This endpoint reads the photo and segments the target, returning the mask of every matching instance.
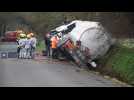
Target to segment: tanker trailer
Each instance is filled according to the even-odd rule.
[[[66,41],[71,39],[71,40],[76,48],[74,49],[74,53],[70,55],[74,56],[75,60],[76,60],[77,57],[77,62],[78,62],[82,63],[80,65],[86,64],[89,63],[94,66],[96,66],[94,62],[91,62],[95,59],[97,59],[105,55],[109,49],[110,47],[113,43],[112,38],[105,28],[98,22],[84,21],[74,20],[76,21],[72,21],[70,24],[66,25],[66,29],[65,27],[64,31],[66,30],[67,32],[67,29],[70,30],[69,27],[70,26],[74,24],[76,26],[70,29],[72,30],[67,33],[65,35],[65,32],[62,40],[67,40]],[[59,28],[60,30],[60,27],[58,27],[57,30],[57,32]],[[65,44],[64,41],[63,43]],[[79,58],[79,62],[78,60]]]

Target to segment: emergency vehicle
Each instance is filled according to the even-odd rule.
[[[4,42],[16,42],[17,38],[19,34],[17,31],[9,31],[5,32],[5,34],[2,38],[1,41]]]

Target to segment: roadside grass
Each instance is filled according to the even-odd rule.
[[[132,85],[134,85],[134,48],[129,48],[125,46],[118,43],[119,44],[117,44],[112,47],[111,48],[109,52],[104,57],[99,60],[100,66],[97,70],[101,72],[102,74],[106,74],[112,76],[112,77],[116,77],[121,80],[126,82]]]
[[[36,52],[40,52],[41,53],[44,49],[45,51],[45,46],[44,41],[38,41],[37,48],[36,47]]]

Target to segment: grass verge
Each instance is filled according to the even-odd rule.
[[[103,74],[109,75],[113,77],[115,77],[121,80],[122,81],[126,82],[132,85],[134,85],[134,48],[127,48],[119,44],[115,45],[114,45],[107,54],[108,55],[106,55],[97,62],[100,64],[100,65],[97,70],[101,72]]]
[[[41,53],[43,49],[44,50],[45,50],[45,46],[44,41],[39,41],[37,45],[36,51]]]

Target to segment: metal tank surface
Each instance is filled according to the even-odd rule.
[[[62,35],[62,40],[67,40],[65,39],[69,38],[73,41],[75,46],[76,46],[77,42],[80,41],[81,43],[80,47],[80,51],[81,55],[88,56],[84,58],[86,62],[91,61],[97,58],[104,56],[107,52],[112,44],[113,44],[113,40],[110,34],[111,33],[108,33],[106,29],[98,22],[86,21],[75,20],[70,23],[66,25],[61,26],[57,28],[56,27],[56,31],[57,31],[61,32],[66,31],[68,32],[63,34]],[[70,29],[72,30],[69,29],[71,25],[72,26],[74,26]],[[90,57],[90,58],[87,57],[91,56]],[[66,30],[68,30],[70,31],[68,31]],[[82,59],[82,56],[81,57]]]
[[[99,58],[100,57],[106,54],[106,53],[110,47],[113,43],[112,41],[112,37],[110,35],[99,22],[82,21],[74,21],[71,23],[75,23],[76,25],[76,27],[68,34],[71,39],[72,39],[75,44],[76,44],[76,41],[81,41],[81,45],[82,49],[83,52],[85,48],[88,48],[90,53],[91,59]]]

